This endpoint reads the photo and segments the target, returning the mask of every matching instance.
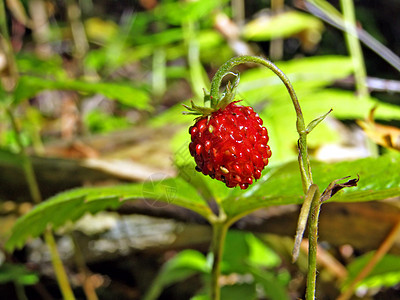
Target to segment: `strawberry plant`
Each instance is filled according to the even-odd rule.
[[[318,221],[322,203],[328,202],[365,202],[397,197],[400,193],[398,171],[399,155],[384,148],[381,153],[368,152],[372,157],[332,163],[310,160],[308,152],[315,154],[325,143],[339,140],[343,132],[329,123],[365,118],[370,113],[368,122],[357,121],[378,144],[396,150],[398,131],[377,122],[400,118],[400,107],[367,95],[367,80],[354,29],[355,20],[347,22],[352,9],[347,0],[343,17],[324,1],[307,1],[307,6],[321,11],[345,29],[350,55],[296,55],[294,59],[273,63],[261,57],[247,56],[230,57],[240,53],[253,53],[250,41],[272,41],[270,54],[276,61],[283,58],[283,51],[279,51],[279,39],[292,37],[317,44],[323,30],[322,21],[311,15],[292,10],[281,12],[266,19],[261,14],[245,24],[226,31],[225,26],[230,19],[228,1],[158,1],[154,9],[147,8],[134,13],[127,12],[119,24],[91,17],[83,22],[92,50],[86,45],[72,32],[75,50],[41,59],[23,50],[13,55],[11,41],[18,46],[20,21],[24,25],[24,7],[0,0],[0,108],[4,115],[0,115],[0,161],[25,175],[20,185],[30,187],[22,201],[34,200],[33,208],[16,220],[11,230],[0,228],[0,273],[4,283],[11,282],[23,297],[24,286],[35,284],[43,274],[30,271],[30,264],[13,264],[19,252],[7,256],[3,265],[3,249],[8,252],[32,247],[31,238],[44,237],[63,299],[73,300],[77,291],[89,277],[83,260],[75,265],[83,279],[71,289],[69,272],[65,272],[53,233],[70,232],[70,226],[88,214],[118,210],[125,204],[144,204],[152,214],[155,209],[177,209],[174,205],[201,223],[206,232],[212,231],[212,237],[201,237],[211,242],[208,251],[183,250],[173,254],[163,253],[166,262],[157,276],[139,289],[138,297],[148,300],[156,300],[166,287],[198,275],[200,288],[192,293],[193,300],[239,299],[252,300],[261,296],[275,300],[290,299],[288,258],[279,258],[253,234],[234,230],[257,214],[256,210],[278,206],[301,207],[292,256],[297,259],[304,231],[308,225],[309,251],[300,258],[308,257],[308,272],[296,264],[307,277],[305,299],[314,299],[316,294]],[[71,138],[85,138],[86,133],[102,133],[130,127],[128,133],[141,133],[142,125],[149,132],[163,135],[166,127],[175,134],[171,144],[179,146],[172,163],[165,154],[154,163],[168,165],[169,174],[154,173],[144,182],[149,170],[135,164],[100,164],[97,168],[107,168],[126,181],[125,172],[130,169],[141,176],[133,177],[134,183],[94,186],[90,178],[84,178],[85,186],[72,189],[63,186],[57,176],[46,177],[45,185],[55,182],[57,193],[41,191],[36,159],[54,139],[40,132],[45,126],[43,120],[52,118],[39,108],[42,95],[50,92],[52,100],[58,103],[73,103],[77,111],[66,109],[67,122],[79,115],[87,127]],[[348,299],[359,285],[369,288],[392,286],[399,282],[395,255],[382,257],[389,246],[383,243],[386,248],[358,258],[348,265],[348,276],[342,283],[344,299]],[[75,164],[104,163],[109,157],[82,143],[63,139],[71,145],[71,151],[82,151],[84,159],[73,160]],[[154,148],[164,148],[170,136],[155,140],[151,149],[145,146],[132,155],[144,160]],[[339,87],[354,73],[358,94]],[[104,97],[115,100],[112,109],[97,107]],[[106,137],[106,148],[120,138],[117,143],[125,144],[125,136]],[[194,100],[182,117],[182,100],[190,98]],[[84,292],[88,299],[97,299],[95,287]],[[4,3],[15,16],[12,22],[7,21]],[[53,30],[63,32],[67,30],[61,21]],[[59,90],[68,91],[69,99],[61,99]],[[208,75],[221,65],[210,84]],[[368,275],[365,270],[371,269],[371,261],[377,268]],[[304,279],[297,295],[304,294]],[[7,32],[9,23],[13,25],[12,36]],[[75,253],[79,256],[79,245],[73,245]],[[61,44],[69,44],[68,33]],[[67,1],[67,6],[77,7],[73,1]],[[73,17],[70,25],[81,22]],[[392,232],[400,230],[400,221]],[[385,58],[387,51],[377,51]],[[203,96],[202,87],[210,89]],[[292,228],[285,221],[282,227]],[[139,1],[143,5],[152,1]]]
[[[317,232],[318,215],[322,202],[334,200],[339,201],[367,201],[381,199],[398,195],[400,191],[397,181],[385,182],[381,179],[387,176],[395,177],[396,169],[392,167],[400,162],[397,156],[388,155],[375,159],[365,159],[357,161],[331,164],[325,163],[317,163],[311,168],[307,152],[307,136],[326,116],[317,117],[306,126],[302,114],[301,109],[294,90],[284,73],[269,61],[259,57],[244,56],[231,59],[220,68],[213,79],[210,94],[205,95],[205,104],[217,107],[220,100],[228,99],[232,100],[237,83],[227,87],[226,92],[220,96],[219,89],[222,79],[236,65],[249,62],[258,63],[271,69],[284,83],[288,91],[296,112],[296,126],[299,136],[299,161],[264,169],[263,176],[258,176],[255,172],[262,169],[251,160],[254,173],[248,172],[249,178],[259,179],[242,192],[240,183],[233,181],[232,187],[239,183],[239,187],[231,189],[197,172],[190,173],[196,166],[181,166],[181,172],[178,177],[166,179],[159,182],[137,183],[120,186],[84,188],[79,188],[59,194],[38,205],[18,220],[5,247],[10,251],[23,246],[29,238],[39,236],[49,228],[57,229],[68,221],[76,221],[87,212],[94,213],[107,209],[115,209],[125,202],[145,198],[181,206],[197,213],[207,220],[212,227],[213,235],[210,252],[213,258],[209,288],[211,299],[220,299],[219,277],[225,237],[230,226],[242,217],[260,208],[275,205],[303,203],[294,252],[295,259],[307,220],[309,225],[309,263],[307,299],[314,299],[315,293]],[[249,109],[230,103],[233,111],[239,110],[252,116],[254,124],[258,123],[255,139],[267,142],[266,133],[255,114]],[[222,156],[222,161],[226,164],[211,168],[216,172],[216,177],[228,174],[222,167],[233,173],[241,171],[234,167],[237,163],[229,170],[231,161],[228,157]],[[199,151],[196,146],[193,152],[197,165],[203,167],[202,158],[209,159],[208,152]],[[260,147],[256,144],[249,149],[260,151],[268,159],[271,153],[267,147]],[[342,184],[337,179],[351,174],[354,178]],[[211,198],[218,204],[218,211],[212,210],[209,202]],[[217,127],[213,114],[222,112],[218,110],[210,115],[209,121]],[[231,140],[238,144],[240,139],[254,139],[248,135]],[[207,126],[207,117],[198,121],[202,127]],[[222,146],[236,146],[231,142],[222,141]],[[174,187],[175,192],[171,200],[169,187]],[[225,184],[230,185],[232,177],[225,177]],[[239,168],[247,168],[245,162],[244,167],[239,159]],[[192,126],[191,133],[196,137],[193,128],[197,128]],[[351,185],[352,189],[340,190]],[[326,188],[321,194],[319,187]],[[232,129],[234,135],[236,129],[233,124]],[[206,141],[200,146],[206,148]],[[358,184],[357,174],[361,178]],[[199,109],[195,106],[189,109]],[[263,153],[259,148],[265,148]]]

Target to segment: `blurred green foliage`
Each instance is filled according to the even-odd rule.
[[[58,110],[44,110],[40,103],[41,97],[50,91],[67,91],[72,92],[86,133],[96,134],[125,129],[137,130],[137,124],[159,128],[176,125],[180,128],[171,140],[179,176],[161,181],[110,187],[80,188],[53,196],[20,218],[15,225],[5,247],[9,250],[22,247],[30,237],[37,237],[50,225],[56,228],[85,214],[119,207],[125,201],[146,197],[188,208],[205,217],[211,216],[209,201],[213,199],[223,206],[231,219],[260,208],[272,205],[299,204],[304,200],[296,163],[296,145],[295,114],[284,86],[270,71],[251,65],[240,67],[240,81],[237,99],[257,110],[268,128],[273,155],[268,169],[263,172],[263,178],[246,191],[236,189],[228,190],[223,184],[195,173],[187,148],[190,138],[186,130],[193,118],[181,115],[183,103],[188,105],[191,99],[198,105],[202,100],[203,88],[208,89],[210,77],[221,64],[242,51],[268,56],[269,48],[276,40],[297,45],[290,53],[283,50],[276,64],[288,75],[298,95],[307,123],[333,109],[330,117],[342,125],[366,118],[373,107],[377,107],[375,118],[387,122],[400,121],[399,96],[388,93],[361,98],[352,90],[343,87],[340,82],[354,75],[353,58],[345,53],[344,41],[336,38],[342,33],[334,32],[316,17],[288,6],[280,13],[252,12],[236,23],[238,12],[229,0],[180,1],[163,0],[153,9],[126,10],[119,19],[108,15],[97,17],[84,12],[81,21],[88,47],[81,57],[75,53],[80,44],[75,40],[68,17],[63,16],[63,3],[54,14],[49,11],[49,34],[44,41],[35,40],[35,28],[27,31],[14,58],[19,74],[16,87],[10,91],[0,85],[0,110],[15,109],[23,145],[38,149],[43,147],[42,140],[48,141],[60,137],[60,125],[51,123],[60,117]],[[288,299],[287,290],[290,274],[284,269],[279,269],[282,262],[279,256],[250,233],[229,232],[223,262],[223,272],[239,274],[242,281],[222,288],[223,299],[256,299],[260,293],[272,299]],[[393,153],[377,157],[337,163],[324,163],[313,161],[313,173],[317,184],[323,187],[336,178],[360,175],[359,186],[340,192],[331,201],[365,201],[378,200],[399,195],[398,155]],[[203,279],[210,275],[209,258],[193,249],[180,252],[165,264],[149,290],[146,299],[156,299],[165,287],[199,273]],[[387,255],[368,277],[358,285],[368,288],[392,286],[400,282],[397,257]],[[15,134],[3,113],[0,117],[0,162],[21,166]],[[315,150],[327,144],[343,142],[343,132],[323,121],[310,135],[309,146]],[[23,285],[35,284],[39,277],[17,264],[2,264],[0,268],[0,283],[13,281]],[[29,8],[25,0],[24,6],[9,7],[9,25],[17,20],[24,24],[29,13],[20,13]],[[369,258],[369,254],[357,259],[348,266],[349,275],[344,286],[355,277]],[[93,95],[102,95],[102,99],[115,100],[111,109],[95,105],[83,113],[84,104],[90,102]],[[359,10],[371,21],[363,24],[380,42],[386,40],[367,11]],[[326,8],[330,18],[342,22],[343,18],[327,1],[312,1]],[[42,42],[51,48],[49,56],[33,49]],[[58,104],[64,100],[60,92],[47,97]],[[248,6],[265,9],[265,0]],[[194,299],[208,299],[203,289]],[[133,122],[126,117],[132,111],[138,116]],[[386,97],[395,97],[391,105],[381,100]],[[57,134],[45,131],[55,125]],[[230,22],[220,24],[221,16]],[[12,37],[17,45],[19,37]],[[250,273],[250,281],[244,277]]]

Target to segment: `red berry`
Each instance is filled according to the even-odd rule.
[[[262,126],[263,122],[256,112],[250,107],[240,106],[233,102],[225,107],[213,112],[209,115],[198,118],[196,122],[189,130],[192,142],[189,145],[190,153],[194,158],[197,165],[196,169],[204,174],[216,179],[224,182],[227,187],[231,187],[240,186],[241,189],[245,189],[261,176],[261,172],[268,163],[271,153],[270,147],[267,144],[269,139],[267,129]]]

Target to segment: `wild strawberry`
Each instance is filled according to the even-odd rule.
[[[192,111],[196,111],[203,116],[196,119],[195,124],[188,129],[191,136],[191,142],[189,146],[190,153],[194,158],[197,165],[196,170],[211,177],[224,182],[226,186],[232,188],[239,185],[241,189],[245,189],[256,180],[260,178],[261,172],[268,163],[268,159],[272,156],[270,148],[267,144],[269,139],[267,130],[263,125],[262,119],[253,111],[252,107],[236,105],[237,101],[226,104],[226,99],[221,101],[216,110],[196,107],[192,102],[192,108],[186,107]]]

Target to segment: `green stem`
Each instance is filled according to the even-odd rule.
[[[301,209],[298,221],[296,234],[295,239],[295,241],[292,254],[293,261],[294,263],[297,259],[299,254],[301,241],[302,241],[303,236],[309,215],[310,209],[312,205],[315,195],[318,191],[318,187],[316,184],[312,184],[309,189],[307,193]]]
[[[211,277],[211,300],[220,300],[220,290],[219,281],[221,264],[222,258],[225,239],[229,226],[226,221],[220,220],[212,223],[212,227],[213,231],[211,249],[213,256],[213,261]]]
[[[28,300],[28,299],[25,293],[24,286],[16,280],[15,279],[14,284],[17,297],[18,300]]]
[[[299,150],[299,161],[304,193],[306,193],[309,187],[312,183],[312,177],[311,170],[308,158],[307,145],[307,133],[305,124],[300,105],[293,87],[288,78],[275,64],[261,57],[251,56],[239,56],[229,60],[221,66],[214,76],[211,83],[210,97],[211,99],[211,107],[216,107],[219,100],[219,90],[223,77],[228,74],[231,69],[236,66],[243,63],[255,63],[260,64],[268,68],[272,71],[279,77],[286,87],[295,108],[297,118],[296,125],[299,136],[299,140],[298,144]]]
[[[7,108],[7,114],[9,118],[13,131],[14,131],[16,140],[19,150],[22,161],[22,167],[27,181],[31,196],[35,204],[42,202],[42,199],[39,188],[33,168],[32,164],[26,152],[25,147],[22,141],[20,131],[13,113],[10,108]]]
[[[17,69],[15,58],[13,54],[13,49],[11,44],[7,26],[7,22],[5,8],[4,0],[0,0],[0,49],[3,48],[4,53],[6,57],[7,66],[9,74],[8,79],[10,80],[3,80],[3,84],[6,91],[12,91],[15,87],[17,83],[19,76]],[[1,80],[0,83],[1,85]]]
[[[0,31],[1,33],[4,37],[4,39],[9,40],[9,36],[7,26],[7,22],[5,10],[4,0],[0,0]]]
[[[9,107],[7,111],[13,130],[15,134],[17,143],[22,161],[22,165],[26,178],[29,190],[34,203],[38,204],[38,203],[42,202],[42,197],[39,188],[31,161],[29,157],[23,144],[18,126],[13,113]],[[52,261],[56,276],[61,292],[64,296],[64,300],[73,300],[75,299],[64,268],[61,260],[59,256],[55,241],[51,230],[47,229],[44,234],[45,241],[50,250]]]
[[[60,287],[61,292],[64,300],[75,300],[75,298],[69,283],[68,278],[66,273],[61,259],[58,252],[56,243],[53,235],[50,229],[46,229],[44,235],[45,241],[49,248],[51,255],[52,264],[56,275],[57,281]]]
[[[308,226],[309,234],[308,232],[309,240],[308,263],[307,283],[306,296],[306,300],[315,300],[316,285],[317,265],[317,257],[318,235],[318,223],[321,203],[320,198],[320,194],[317,188],[314,194],[308,219]]]
[[[19,128],[12,110],[9,106],[6,110],[8,116],[13,130],[15,134],[16,141],[19,149],[19,153],[22,161],[22,166],[27,182],[31,197],[34,203],[38,204],[43,201],[31,161],[23,144]],[[44,234],[45,241],[48,246],[52,256],[52,260],[59,286],[63,295],[65,300],[73,300],[75,299],[64,268],[61,260],[59,256],[54,238],[50,230],[46,230]],[[10,86],[6,86],[6,90],[11,93],[7,97],[12,100],[11,92],[17,83],[19,77],[18,70],[16,66],[15,59],[10,42],[7,27],[4,1],[0,0],[0,35],[1,41],[6,47],[6,55],[13,84]],[[8,102],[12,103],[13,101]]]
[[[347,47],[353,63],[354,68],[354,72],[356,83],[357,92],[360,97],[365,97],[369,95],[366,80],[367,77],[365,68],[363,55],[361,47],[356,30],[356,22],[354,6],[353,0],[341,0],[341,5],[345,22],[346,31],[345,35]]]
[[[155,49],[153,53],[152,70],[153,68],[152,81],[152,87],[153,93],[156,99],[158,104],[166,90],[167,81],[166,76],[166,50],[162,47],[158,47],[160,48]]]
[[[80,247],[77,239],[73,232],[70,236],[73,242],[74,246],[74,256],[76,265],[81,275],[82,281],[82,286],[87,300],[98,300],[97,293],[96,295],[96,290],[90,277],[91,275],[89,269],[87,268],[85,258]]]

